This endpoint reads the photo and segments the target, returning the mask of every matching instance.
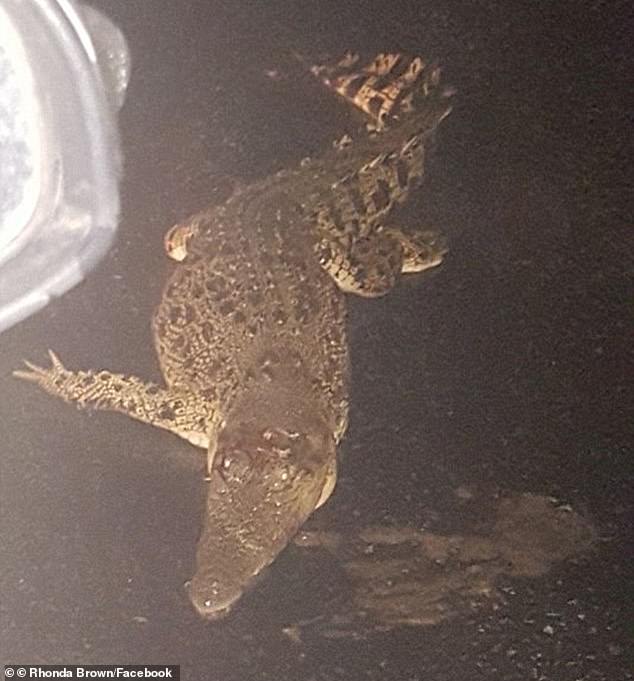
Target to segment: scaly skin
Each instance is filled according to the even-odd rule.
[[[378,110],[384,132],[349,145],[338,145],[321,157],[238,190],[226,203],[203,212],[169,231],[165,241],[168,252],[180,262],[168,280],[152,322],[155,345],[166,387],[152,386],[139,379],[103,371],[68,371],[52,352],[52,366],[46,370],[29,363],[16,376],[38,383],[45,391],[81,406],[115,411],[168,430],[207,450],[207,510],[188,594],[199,614],[212,619],[227,612],[257,575],[281,551],[313,510],[329,497],[336,480],[336,447],[346,429],[348,405],[348,361],[343,290],[370,297],[385,294],[403,273],[438,265],[445,250],[435,233],[408,234],[382,224],[393,205],[402,202],[422,177],[425,143],[449,109],[446,93],[439,88],[437,69],[426,70],[419,64],[408,76],[377,91],[375,79],[365,91],[385,100]],[[414,109],[385,127],[386,117],[405,94]],[[358,86],[354,79],[335,89],[368,113],[377,108],[374,102],[364,107],[345,88]],[[383,66],[390,74],[397,62],[384,54]],[[425,85],[416,93],[410,90],[420,75]],[[377,76],[376,68],[363,74]]]

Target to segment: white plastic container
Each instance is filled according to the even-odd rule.
[[[0,332],[25,318],[82,280],[108,249],[116,230],[119,210],[118,182],[122,168],[116,118],[129,80],[129,54],[122,33],[98,11],[67,0],[2,0],[0,7]]]

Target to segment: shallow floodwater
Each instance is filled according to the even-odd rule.
[[[0,336],[0,532],[0,661],[34,663],[173,663],[182,665],[182,678],[209,681],[370,679],[614,681],[633,677],[625,591],[634,576],[626,551],[632,480],[631,375],[632,234],[626,204],[626,34],[619,8],[585,2],[570,10],[527,3],[363,3],[226,2],[95,2],[119,24],[129,41],[133,63],[129,94],[121,118],[126,164],[119,241],[89,279],[35,317]],[[50,346],[70,368],[106,368],[160,380],[148,322],[172,263],[163,255],[163,234],[174,222],[227,195],[234,183],[257,178],[317,152],[343,132],[348,115],[318,86],[298,77],[291,49],[315,57],[351,50],[399,50],[437,58],[457,92],[454,110],[441,126],[424,187],[393,219],[396,224],[434,226],[446,232],[451,250],[441,268],[409,279],[383,300],[348,300],[353,369],[351,426],[341,448],[342,464],[336,493],[306,529],[335,539],[327,549],[290,545],[229,618],[210,624],[196,618],[182,586],[191,575],[204,497],[201,454],[182,441],[114,414],[79,412],[10,377],[24,357],[43,364]],[[393,561],[409,560],[422,592],[442,573],[468,586],[436,599],[452,616],[431,618],[424,598],[415,623],[380,618],[411,601],[394,599],[382,610],[373,594],[384,577],[400,588],[402,571]],[[545,547],[512,525],[525,499],[531,498],[564,537]],[[491,581],[466,582],[459,566],[479,568]],[[517,570],[518,555],[538,561],[541,569]],[[384,543],[391,530],[411,537],[390,548]],[[577,537],[574,549],[557,553],[570,537]],[[580,523],[567,526],[550,508]],[[416,546],[432,547],[422,564]]]

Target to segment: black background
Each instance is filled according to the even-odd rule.
[[[631,133],[627,125],[627,3],[395,2],[104,2],[95,3],[119,24],[129,41],[133,62],[132,78],[121,122],[126,159],[121,227],[117,244],[88,280],[33,318],[0,336],[0,454],[2,521],[0,658],[31,663],[181,663],[184,679],[361,679],[617,681],[632,677],[626,589],[634,577],[626,549],[631,490],[631,316],[633,256],[627,170]],[[552,495],[591,517],[602,536],[597,550],[587,559],[559,567],[544,578],[511,583],[505,602],[436,627],[395,631],[364,641],[328,641],[306,629],[302,645],[290,641],[281,628],[323,612],[339,587],[335,565],[291,546],[228,621],[206,625],[191,611],[181,585],[190,576],[203,501],[201,454],[176,438],[112,414],[80,413],[9,376],[24,357],[45,364],[45,348],[54,348],[70,368],[107,368],[159,380],[148,321],[171,265],[162,251],[162,234],[175,222],[225,195],[233,179],[258,177],[316,152],[340,133],[347,116],[327,95],[304,80],[266,77],[266,69],[286,73],[291,48],[306,53],[395,50],[434,56],[444,65],[443,78],[459,90],[451,116],[444,122],[425,187],[394,220],[435,225],[449,236],[451,251],[443,267],[427,276],[412,277],[386,298],[375,301],[349,299],[353,385],[351,426],[341,450],[344,457],[337,493],[312,523],[330,529],[384,522],[458,530],[471,520],[456,513],[454,489],[459,485]]]

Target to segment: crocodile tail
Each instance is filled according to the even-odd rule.
[[[358,55],[349,53],[333,64],[313,65],[310,70],[324,85],[365,114],[369,121],[368,126],[371,130],[380,131],[393,122],[415,110],[421,101],[432,95],[439,95],[446,97],[454,92],[448,88],[443,88],[440,83],[440,68],[433,62],[426,62],[421,56],[409,57],[400,53],[381,53],[365,64],[361,63]]]
[[[346,148],[333,150],[331,158],[325,165],[333,168],[332,173],[336,178],[323,193],[316,212],[317,226],[331,232],[333,225],[343,225],[343,231],[363,235],[384,220],[394,206],[406,200],[412,190],[419,185],[423,175],[431,141],[439,124],[452,109],[447,95],[436,86],[436,90],[420,88],[421,99],[412,98],[412,110],[390,118],[383,130],[373,135],[362,135]],[[437,67],[428,75],[432,83],[438,83],[439,73]]]

